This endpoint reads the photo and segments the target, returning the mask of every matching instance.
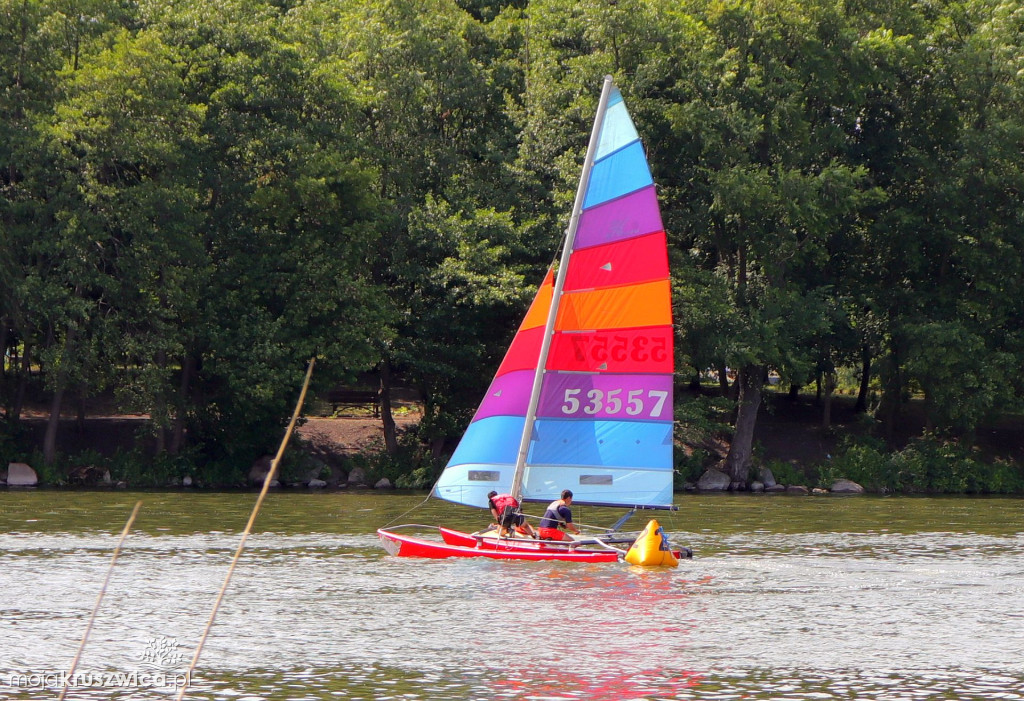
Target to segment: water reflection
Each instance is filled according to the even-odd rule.
[[[1019,500],[687,498],[665,525],[696,550],[696,557],[675,570],[648,570],[616,564],[535,563],[464,560],[412,561],[388,557],[377,545],[374,530],[421,501],[422,495],[273,494],[233,581],[188,699],[731,699],[1024,699],[1024,511]],[[0,699],[53,699],[53,690],[3,687],[11,675],[59,669],[71,661],[119,530],[138,495],[118,493],[0,492]],[[147,494],[137,530],[128,538],[80,670],[113,671],[136,668],[147,639],[175,639],[189,658],[254,500],[253,494]],[[474,528],[480,513],[431,502],[415,519]],[[149,688],[103,688],[75,692],[77,698],[150,699],[168,695]]]
[[[521,669],[506,671],[495,681],[493,693],[494,698],[516,699],[533,698],[556,699],[582,699],[596,701],[622,701],[630,699],[659,698],[684,698],[683,694],[700,685],[701,676],[690,673],[672,674],[661,668],[626,672],[603,669],[589,669],[582,673],[559,667],[548,669]],[[616,660],[612,659],[607,664],[614,665]]]

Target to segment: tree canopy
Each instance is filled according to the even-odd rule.
[[[822,380],[827,395],[840,368],[855,368],[863,379],[861,408],[877,413],[883,435],[891,432],[911,391],[924,396],[930,429],[968,437],[987,418],[1020,409],[1024,398],[1024,11],[1012,0],[0,0],[0,397],[9,421],[18,421],[26,383],[37,375],[52,395],[51,424],[43,450],[51,461],[62,403],[112,389],[126,408],[150,415],[157,453],[242,464],[268,448],[268,428],[283,424],[308,357],[319,357],[317,383],[322,388],[373,370],[386,394],[397,374],[421,391],[427,409],[420,437],[439,451],[462,430],[563,234],[602,75],[610,72],[625,93],[658,183],[671,249],[681,383],[705,371],[738,371],[733,448],[727,469],[738,480],[746,480],[761,388],[770,371],[789,385]],[[871,377],[880,387],[880,403],[863,401]]]

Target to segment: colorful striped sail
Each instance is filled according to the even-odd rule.
[[[469,427],[434,489],[438,497],[484,508],[488,491],[508,492],[519,488],[523,499],[535,501],[555,500],[563,489],[572,489],[576,503],[622,506],[666,507],[672,505],[673,425],[673,336],[667,246],[654,186],[641,142],[620,93],[608,80],[594,129],[558,280],[549,271]],[[542,375],[536,383],[539,359],[546,355]],[[517,462],[522,463],[521,478],[515,479]]]

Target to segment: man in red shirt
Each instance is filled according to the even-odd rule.
[[[533,538],[537,537],[536,533],[530,524],[526,523],[525,516],[520,512],[518,500],[508,494],[499,494],[495,491],[491,491],[488,495],[488,503],[491,514],[500,529],[500,536],[508,536],[510,529]]]

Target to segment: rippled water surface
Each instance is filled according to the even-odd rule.
[[[533,563],[472,560],[425,561],[393,558],[378,547],[374,529],[394,521],[476,528],[485,524],[480,512],[413,495],[285,492],[269,496],[221,609],[186,699],[1024,699],[1024,501],[1018,499],[740,496],[679,496],[680,512],[659,517],[676,542],[694,547],[695,557],[674,570],[644,570],[620,564]],[[187,668],[255,499],[255,493],[2,492],[0,500],[0,699],[55,699],[52,675],[69,666],[104,578],[117,537],[136,499],[145,503],[115,569],[79,670],[86,674],[68,698],[109,699],[174,698],[173,676]],[[577,521],[606,525],[618,515],[576,507]]]

